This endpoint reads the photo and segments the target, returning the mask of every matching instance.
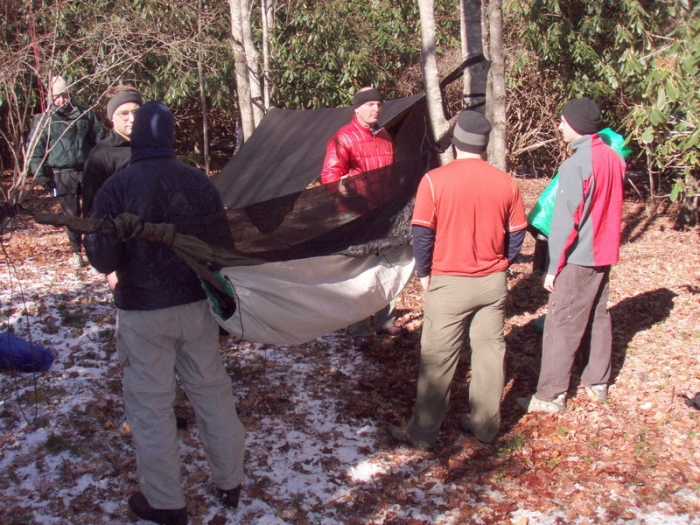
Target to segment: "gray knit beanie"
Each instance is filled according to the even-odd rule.
[[[458,149],[466,152],[479,154],[485,151],[489,141],[489,136],[491,129],[491,125],[484,115],[476,111],[470,110],[465,110],[459,116],[453,132],[452,143]]]

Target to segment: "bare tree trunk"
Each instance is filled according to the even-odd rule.
[[[208,176],[210,173],[209,131],[208,110],[204,81],[203,66],[203,52],[201,42],[201,33],[203,29],[202,24],[202,17],[204,12],[208,7],[207,0],[200,0],[199,5],[199,11],[197,19],[198,28],[197,61],[197,67],[200,95],[200,101],[202,113],[202,127],[203,157],[205,172]]]
[[[270,72],[270,31],[274,22],[274,9],[273,0],[261,0],[262,28],[262,44],[263,66],[263,75],[262,73],[263,88],[264,110],[269,109],[271,103]]]
[[[241,115],[241,125],[243,133],[243,141],[247,140],[261,120],[264,113],[260,78],[258,72],[258,53],[253,41],[251,19],[251,5],[250,0],[229,0],[232,24],[233,50],[235,66],[238,98]]]
[[[482,5],[482,0],[460,0],[461,46],[463,59],[483,52]],[[465,107],[485,111],[488,70],[488,62],[484,62],[465,69],[463,77],[463,93]]]
[[[489,35],[489,48],[491,65],[488,76],[491,96],[487,101],[491,104],[488,111],[493,128],[491,134],[488,149],[488,157],[490,163],[504,170],[506,169],[507,137],[505,67],[503,28],[502,0],[489,0],[488,5]]]
[[[231,15],[231,19],[233,50],[235,70],[236,74],[236,88],[239,107],[243,142],[252,134],[255,127],[253,112],[253,108],[244,41],[241,4],[240,0],[229,0]]]
[[[439,79],[435,51],[434,0],[418,0],[421,25],[421,53],[423,74],[429,114],[434,140],[436,140],[448,132],[449,125],[443,113],[443,103],[441,91],[439,85]],[[451,148],[441,155],[441,161],[445,163],[453,158]]]
[[[483,0],[482,4],[481,13],[482,41],[482,45],[484,50],[484,54],[487,60],[491,63],[491,53],[490,32],[488,11],[489,7],[489,0]],[[487,71],[486,94],[486,101],[485,114],[491,123],[493,117],[492,113],[493,107],[492,101],[493,95],[491,77],[491,72]]]
[[[259,53],[254,44],[251,17],[251,0],[240,0],[241,5],[243,40],[246,61],[250,87],[250,92],[252,104],[253,120],[255,128],[260,122],[264,114],[262,91],[262,85],[259,72]]]

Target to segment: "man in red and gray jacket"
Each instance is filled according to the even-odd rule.
[[[623,180],[626,168],[623,158],[601,140],[597,133],[601,128],[601,110],[595,102],[587,98],[571,100],[564,105],[559,129],[565,142],[575,151],[561,166],[549,240],[549,265],[544,283],[545,290],[551,292],[544,331],[542,362],[537,390],[534,396],[518,399],[518,403],[529,412],[538,411],[554,413],[564,409],[574,359],[586,329],[590,328],[590,357],[580,379],[591,399],[602,402],[606,399],[611,370],[612,336],[610,316],[607,308],[610,266],[619,260],[623,198]]]

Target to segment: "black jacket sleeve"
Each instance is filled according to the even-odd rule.
[[[509,264],[513,264],[518,256],[524,240],[527,229],[523,229],[521,230],[512,232],[508,232],[506,236],[506,253]]]
[[[416,263],[416,274],[420,277],[425,277],[430,275],[432,267],[432,257],[435,239],[435,231],[427,227],[414,225],[412,228],[413,238],[413,252]]]

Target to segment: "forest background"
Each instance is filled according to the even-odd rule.
[[[325,0],[312,2],[301,0],[155,0],[70,2],[61,0],[4,0],[0,8],[4,22],[0,35],[0,166],[26,177],[25,142],[33,117],[46,107],[46,86],[51,75],[62,74],[72,85],[72,93],[104,121],[104,89],[116,83],[134,83],[148,99],[158,99],[172,107],[178,122],[178,150],[184,159],[213,171],[231,156],[237,125],[248,137],[268,106],[298,109],[348,105],[356,88],[374,84],[390,99],[427,91],[429,98],[441,97],[444,121],[470,105],[479,105],[495,84],[504,96],[492,98],[503,107],[492,119],[503,132],[503,148],[493,157],[511,172],[551,177],[565,152],[557,141],[558,110],[569,97],[590,96],[602,106],[607,124],[628,138],[634,154],[628,159],[631,184],[652,213],[673,201],[677,227],[698,223],[700,115],[700,19],[698,6],[689,0],[419,0]],[[430,88],[426,67],[432,60],[443,80],[469,55],[483,52],[492,68],[469,68],[463,82],[454,82],[436,95]],[[475,77],[489,74],[489,86],[474,91]],[[10,189],[2,187],[6,201]]]
[[[348,105],[356,88],[373,83],[391,99],[426,91],[425,62],[432,52],[441,78],[447,78],[471,52],[465,42],[466,26],[479,25],[481,47],[494,71],[502,55],[506,169],[516,174],[529,210],[566,153],[556,133],[560,107],[567,98],[586,95],[599,101],[609,125],[629,139],[632,152],[621,262],[614,270],[610,312],[614,320],[614,383],[609,404],[592,405],[576,390],[567,411],[557,416],[524,415],[513,400],[534,390],[540,345],[537,322],[545,312],[546,296],[530,268],[534,241],[529,235],[512,277],[507,326],[509,384],[503,406],[504,428],[494,447],[484,450],[460,432],[457,416],[467,408],[468,360],[462,361],[439,451],[433,455],[397,447],[383,432],[384,423],[405,421],[414,402],[423,296],[415,280],[399,298],[400,321],[410,332],[404,341],[382,340],[367,353],[359,353],[344,330],[294,348],[229,342],[221,349],[251,442],[246,460],[247,480],[239,513],[217,507],[191,413],[188,429],[180,432],[192,523],[452,524],[456,523],[699,525],[700,464],[698,412],[682,399],[700,390],[698,367],[698,229],[679,228],[697,222],[700,46],[698,7],[689,0],[519,0],[463,1],[355,0],[106,1],[2,0],[0,7],[0,186],[4,200],[26,170],[24,145],[32,118],[46,106],[46,86],[51,75],[64,74],[79,101],[92,107],[105,124],[103,92],[111,85],[127,81],[173,108],[178,122],[178,152],[186,161],[215,170],[231,156],[236,125],[248,109],[255,121],[269,105],[296,109]],[[89,269],[72,270],[64,232],[19,216],[3,247],[9,278],[0,279],[1,312],[18,330],[56,353],[54,369],[43,375],[0,374],[0,523],[68,524],[133,523],[125,499],[137,484],[131,440],[124,419],[114,341],[114,306],[102,276]],[[445,119],[477,100],[467,80],[445,88]],[[57,203],[42,192],[31,191],[25,204],[40,210],[57,211]],[[426,6],[434,24],[434,40],[425,37]]]

